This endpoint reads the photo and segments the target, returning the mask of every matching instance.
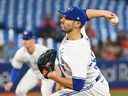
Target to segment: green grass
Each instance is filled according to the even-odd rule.
[[[112,96],[128,96],[128,93],[114,93],[112,94],[110,95]]]

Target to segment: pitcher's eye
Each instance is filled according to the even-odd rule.
[[[61,15],[60,18],[61,19],[63,19],[65,17]]]

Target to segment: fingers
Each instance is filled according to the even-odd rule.
[[[116,14],[112,12],[107,12],[106,17],[107,15],[107,19],[115,18]]]
[[[119,19],[118,16],[115,15],[113,18],[109,19],[109,21],[113,24],[111,25],[115,25],[119,23]]]
[[[112,25],[114,25],[118,24],[119,20],[118,16],[114,13],[110,11],[106,11],[105,16],[108,21],[112,23]]]
[[[48,71],[47,69],[43,69],[42,72],[42,73],[45,78],[49,78],[47,76],[49,72]]]

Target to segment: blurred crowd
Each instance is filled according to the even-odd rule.
[[[103,59],[106,60],[126,59],[128,58],[128,32],[127,32],[124,30],[119,30],[116,32],[117,34],[116,40],[114,41],[111,40],[108,36],[106,41],[97,40],[97,35],[99,35],[98,32],[95,31],[92,25],[92,22],[89,22],[86,26],[86,28],[85,29],[87,34],[90,39],[90,42],[92,46],[92,49],[95,53],[97,58]],[[48,17],[45,17],[40,25],[37,29],[35,33],[36,38],[37,42],[47,46],[51,48],[56,48],[56,50],[59,46],[59,44],[62,40],[65,34],[62,31],[59,26],[59,22],[55,22],[50,16],[46,16]],[[12,31],[12,29],[8,29],[10,33],[10,35],[15,33],[12,32],[16,32],[17,33],[16,36],[19,36],[16,41],[12,39],[9,39],[8,43],[6,44],[2,43],[4,42],[0,40],[0,56],[1,60],[5,60],[9,61],[14,55],[16,51],[21,45],[19,44],[21,39],[21,34],[23,31],[23,29],[19,31],[20,30],[16,30],[16,29]],[[0,32],[0,36],[2,39],[2,31]],[[4,30],[4,29],[1,28],[1,30]],[[8,38],[13,38],[14,37],[10,37]],[[54,46],[55,44],[57,47]],[[17,44],[16,42],[17,40]],[[52,44],[53,46],[51,46]]]
[[[96,31],[94,30],[92,25],[90,24],[88,24],[87,29],[86,31],[88,36],[89,36],[92,47],[92,49],[95,53],[96,57],[100,59],[109,60],[125,59],[127,60],[128,56],[128,32],[124,30],[119,30],[116,32],[117,36],[115,41],[111,40],[110,37],[109,38],[108,36],[106,41],[101,41],[99,40],[96,44],[92,42],[95,42],[96,38],[98,32],[94,32]]]
[[[50,48],[54,48],[57,49],[59,44],[62,40],[65,34],[61,30],[59,26],[59,23],[55,22],[51,17],[49,14],[48,16],[44,17],[40,25],[40,26],[37,27],[36,30],[32,30],[32,33],[35,35],[36,42],[44,45]],[[3,26],[1,26],[0,29],[0,61],[10,61],[13,57],[17,49],[22,46],[22,33],[25,31],[31,31],[31,30],[21,29],[17,29],[12,27],[10,28],[6,28]]]
[[[110,61],[112,60],[116,60],[121,59],[127,60],[128,56],[128,33],[124,30],[121,30],[117,31],[117,36],[115,41],[113,41],[108,37],[106,41],[105,42],[99,41],[97,45],[93,45],[93,43],[90,44],[92,44],[92,48],[95,53],[97,57],[97,58]],[[90,33],[90,32],[91,31],[87,32]],[[93,37],[92,41],[94,39]]]

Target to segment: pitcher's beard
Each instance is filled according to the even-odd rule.
[[[61,26],[61,30],[65,32],[65,33],[69,33],[73,30],[72,29],[68,29],[66,31],[66,28],[62,25],[64,24],[59,25]]]

